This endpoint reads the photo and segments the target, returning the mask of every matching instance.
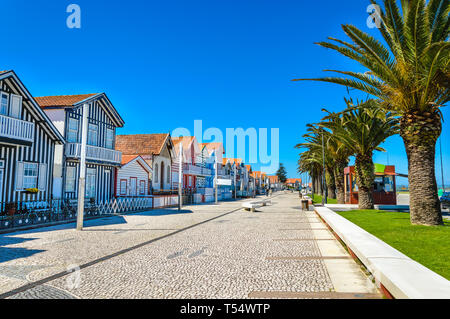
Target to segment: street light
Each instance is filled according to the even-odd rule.
[[[445,192],[445,188],[444,175],[443,163],[442,150],[442,134],[439,139],[440,141],[440,154],[441,166],[441,170],[442,186],[443,192]]]
[[[325,176],[326,178],[325,158],[324,141],[324,135],[322,130],[322,146],[323,164],[323,170],[322,183],[324,192],[324,196],[322,199],[322,205],[328,204],[327,203],[327,190],[326,181]]]

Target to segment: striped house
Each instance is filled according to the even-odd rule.
[[[116,149],[120,151],[125,155],[141,156],[152,169],[151,186],[151,193],[172,191],[174,189],[172,175],[172,166],[173,160],[176,156],[172,139],[170,134],[147,134],[125,135],[118,135],[116,141]]]
[[[121,153],[115,150],[116,129],[125,125],[123,120],[105,93],[91,94],[37,97],[36,100],[64,137],[66,141],[65,147],[57,147],[55,151],[54,192],[55,197],[66,199],[78,199],[78,184],[80,172],[81,144],[83,109],[84,104],[88,104],[88,127],[86,155],[86,186],[85,197],[90,199],[94,198],[96,202],[102,202],[113,199],[117,168],[121,165]]]
[[[152,171],[151,167],[147,163],[141,156],[131,155],[122,155],[122,166],[117,171],[117,175],[115,191],[115,197],[137,197],[149,195],[151,184],[150,178]]]
[[[172,139],[174,144],[175,156],[173,160],[173,184],[176,189],[178,186],[179,172],[180,150],[179,146],[181,144],[183,148],[182,161],[182,173],[183,189],[193,191],[201,188],[205,188],[207,184],[206,179],[212,175],[212,169],[207,167],[207,161],[209,157],[206,150],[201,149],[200,145],[197,141],[196,137],[190,136],[185,137],[173,137]]]
[[[52,180],[54,155],[55,146],[64,144],[63,137],[26,88],[14,71],[1,71],[0,76],[0,202],[47,201],[52,199]]]

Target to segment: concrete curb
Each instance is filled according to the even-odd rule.
[[[381,289],[386,295],[399,299],[450,299],[450,281],[441,276],[420,264],[343,217],[326,207],[316,207],[315,211],[345,244],[349,249],[351,254],[354,254],[374,276],[377,283],[380,283]]]

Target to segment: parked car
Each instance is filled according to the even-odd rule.
[[[441,203],[444,208],[449,207],[450,207],[450,192],[444,192],[440,198]]]

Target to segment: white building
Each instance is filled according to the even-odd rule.
[[[152,171],[151,167],[147,163],[141,156],[129,155],[122,156],[122,166],[118,169],[117,176],[117,183],[115,189],[115,197],[136,197],[149,195],[149,187],[151,184],[150,178]]]

